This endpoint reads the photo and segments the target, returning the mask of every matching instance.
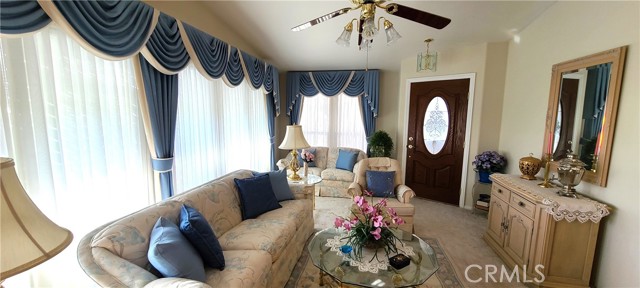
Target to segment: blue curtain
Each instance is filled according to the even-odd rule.
[[[149,115],[156,153],[155,157],[152,161],[153,170],[160,172],[160,181],[163,199],[167,198],[173,195],[172,171],[174,148],[175,130],[177,115],[178,85],[178,75],[167,75],[159,72],[142,57],[139,57],[147,103],[149,110]]]
[[[97,49],[108,55],[119,57],[134,55],[144,45],[151,30],[154,12],[153,8],[141,2],[135,1],[53,1],[57,8],[67,21],[82,38]]]
[[[161,12],[158,22],[152,34],[146,44],[147,49],[151,55],[145,55],[146,58],[152,57],[154,59],[165,69],[172,72],[177,72],[183,69],[189,63],[190,59],[183,42],[181,36],[178,26],[177,21],[173,18]]]
[[[145,131],[153,135],[156,154],[152,164],[155,171],[159,171],[163,198],[170,197],[173,193],[171,170],[173,163],[173,146],[177,108],[178,76],[174,74],[181,70],[192,60],[200,64],[208,77],[216,79],[221,78],[230,86],[238,86],[245,78],[245,73],[252,86],[257,89],[263,87],[267,93],[268,126],[272,151],[272,168],[275,167],[275,118],[279,113],[280,99],[278,70],[265,62],[185,23],[177,21],[168,15],[156,12],[152,7],[139,1],[78,1],[56,0],[49,2],[2,0],[0,4],[0,33],[5,34],[21,34],[39,30],[55,19],[60,16],[74,29],[86,43],[96,49],[95,53],[102,53],[108,57],[121,58],[135,55],[140,52],[144,57],[139,57],[144,87],[150,113],[151,131]],[[186,41],[193,49],[193,56],[187,46]]]
[[[0,3],[0,34],[21,34],[36,31],[48,25],[51,21],[48,15],[44,12],[36,1],[12,0],[2,0]]]
[[[361,106],[363,112],[362,119],[367,139],[371,137],[375,131],[376,126],[375,117],[377,119],[379,98],[379,71],[376,70],[360,71],[324,71],[302,72],[287,72],[287,114],[290,118],[290,124],[299,124],[302,105],[302,97],[312,97],[316,94],[321,93],[327,96],[332,96],[342,93],[353,97],[360,96]]]

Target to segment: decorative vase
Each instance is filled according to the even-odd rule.
[[[478,171],[479,178],[479,182],[484,183],[492,183],[491,179],[489,177],[490,173],[491,175],[492,173],[488,171],[484,171],[480,170],[481,171]]]
[[[304,162],[304,177],[306,178],[308,175],[308,163],[306,162]]]
[[[539,159],[534,157],[531,152],[528,157],[524,157],[519,160],[519,168],[522,175],[519,177],[528,180],[534,180],[536,179],[535,175],[540,171],[542,161]]]

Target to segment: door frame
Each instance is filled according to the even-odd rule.
[[[462,171],[460,189],[459,207],[465,208],[466,191],[468,167],[471,131],[471,123],[473,112],[473,107],[475,91],[475,83],[476,73],[466,73],[464,74],[457,74],[438,76],[431,76],[416,78],[411,78],[406,80],[405,97],[405,101],[403,125],[404,136],[402,140],[401,139],[403,150],[401,159],[402,171],[402,179],[405,179],[406,168],[407,146],[408,125],[411,85],[411,84],[421,82],[428,82],[448,80],[469,79],[469,89],[465,135],[464,139],[465,143],[464,147]]]

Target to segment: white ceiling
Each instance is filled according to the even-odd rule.
[[[257,55],[274,64],[282,71],[303,70],[364,69],[366,60],[366,53],[357,49],[357,33],[352,33],[351,46],[347,48],[336,45],[335,41],[348,21],[359,16],[359,11],[353,11],[299,32],[292,32],[291,28],[315,18],[345,7],[351,7],[351,1],[217,1],[205,2],[213,15],[225,22],[248,42],[253,44]],[[436,39],[431,45],[432,50],[441,51],[457,46],[473,45],[482,43],[507,41],[529,24],[555,2],[551,1],[393,1],[397,3],[452,19],[451,23],[441,31],[395,16],[390,15],[380,9],[376,10],[376,17],[386,16],[403,37],[395,43],[387,45],[383,31],[376,36],[373,48],[369,53],[369,69],[399,70],[401,61],[409,57],[416,57],[417,53],[425,50],[424,39],[429,38]]]

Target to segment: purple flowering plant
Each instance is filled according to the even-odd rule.
[[[301,153],[301,159],[305,162],[309,163],[314,161],[315,155],[307,150],[303,149]]]
[[[376,258],[378,248],[384,248],[387,255],[392,252],[397,252],[396,241],[400,241],[390,228],[395,228],[404,223],[404,221],[393,208],[387,207],[387,198],[383,199],[373,205],[366,200],[366,196],[371,196],[371,202],[373,202],[372,193],[364,189],[365,196],[355,196],[353,199],[355,205],[352,206],[350,217],[337,217],[333,225],[337,228],[344,228],[348,233],[346,237],[348,244],[352,246],[355,255],[357,259],[361,259],[362,255],[362,247],[369,246],[376,249]]]
[[[495,151],[485,151],[475,156],[475,160],[471,163],[475,166],[474,170],[478,171],[495,172],[500,172],[506,166],[507,162],[506,158]]]

